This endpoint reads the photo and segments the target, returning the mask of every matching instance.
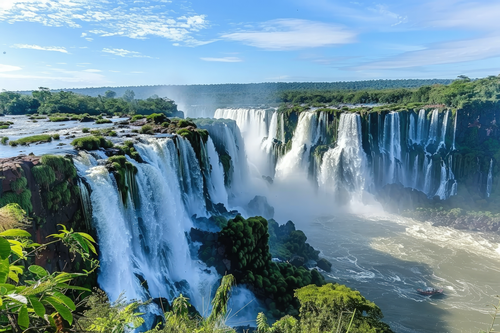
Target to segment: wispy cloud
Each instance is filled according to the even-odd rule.
[[[10,65],[0,64],[0,72],[6,72],[17,71],[22,69],[21,67],[15,66]]]
[[[25,44],[16,44],[11,46],[12,48],[25,49],[29,49],[47,51],[52,51],[64,53],[68,54],[69,53],[66,49],[65,47],[49,46],[44,46]]]
[[[95,69],[87,69],[85,70],[84,71],[84,72],[97,73],[102,72],[101,70]]]
[[[231,63],[240,62],[244,61],[240,58],[238,57],[224,57],[218,58],[206,57],[202,57],[201,60],[211,62],[227,62]]]
[[[90,30],[82,33],[81,37],[90,38],[90,34],[106,37],[111,36],[119,36],[137,39],[143,39],[155,36],[164,38],[191,46],[195,46],[202,42],[193,37],[194,34],[208,27],[208,22],[205,15],[199,15],[185,8],[180,9],[191,14],[180,16],[169,1],[157,0],[126,2],[121,1],[83,0],[0,0],[9,2],[0,7],[0,20],[10,23],[19,22],[34,22],[53,27],[61,27],[82,28],[82,24],[90,25]]]
[[[152,57],[145,55],[143,55],[139,52],[126,50],[124,49],[120,49],[112,48],[114,49],[107,48],[103,48],[102,52],[122,57],[141,58],[152,58]]]
[[[356,37],[355,33],[337,25],[327,23],[297,19],[279,19],[262,23],[259,30],[254,30],[242,31],[223,35],[221,38],[232,41],[238,41],[254,47],[270,50],[291,50],[307,48],[322,47],[342,44],[353,43]]]
[[[414,67],[434,65],[438,65],[480,60],[495,57],[500,57],[500,35],[493,35],[487,37],[434,44],[422,50],[406,52],[396,56],[369,63],[352,68],[356,70],[377,69],[393,69]]]

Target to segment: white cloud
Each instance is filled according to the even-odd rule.
[[[244,61],[240,58],[236,57],[228,57],[216,58],[206,57],[202,57],[201,60],[211,62],[228,62],[232,63],[236,62],[240,62]]]
[[[472,61],[496,57],[500,57],[500,36],[496,35],[486,37],[473,39],[455,41],[431,45],[426,49],[402,53],[402,54],[379,61],[366,64],[353,68],[354,70],[377,69],[393,69],[434,65],[438,65],[463,62]]]
[[[96,69],[87,69],[83,71],[85,72],[96,73],[101,72],[103,71]]]
[[[262,23],[260,30],[246,31],[237,32],[223,35],[222,38],[228,40],[241,42],[248,45],[269,50],[291,50],[307,48],[321,47],[351,43],[355,41],[356,34],[340,26],[332,24],[306,20],[296,19],[278,19]]]
[[[120,49],[112,48],[114,49],[107,48],[103,48],[102,52],[111,54],[122,57],[142,58],[152,58],[149,56],[143,55],[139,52],[126,50],[124,49]]]
[[[22,69],[21,67],[9,65],[0,64],[0,72],[8,72],[20,70]]]
[[[201,45],[206,42],[196,40],[193,35],[209,26],[205,15],[198,15],[189,10],[190,14],[179,16],[175,8],[171,8],[173,4],[169,1],[156,0],[128,2],[118,1],[86,0],[0,0],[9,2],[0,7],[0,20],[10,23],[19,22],[34,22],[53,27],[60,27],[65,26],[73,28],[82,28],[82,25],[90,26],[89,30],[82,33],[81,37],[89,37],[89,33],[103,37],[112,36],[120,36],[138,39],[144,39],[154,36],[166,38],[176,42],[182,42],[189,46]],[[186,11],[185,6],[180,9]]]
[[[68,52],[65,47],[47,46],[47,47],[35,45],[23,44],[17,44],[10,46],[13,48],[26,49],[30,49],[46,51],[52,51],[64,53],[68,54]]]

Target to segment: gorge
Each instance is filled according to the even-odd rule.
[[[31,170],[38,166],[49,165],[56,176],[49,184],[51,189],[67,184],[51,201],[67,208],[65,224],[75,219],[70,214],[80,214],[78,226],[97,235],[101,266],[97,282],[113,301],[125,292],[125,298],[142,300],[164,298],[170,301],[180,293],[188,296],[195,307],[201,310],[224,269],[231,270],[231,264],[254,261],[252,252],[237,260],[210,248],[202,259],[201,251],[211,233],[230,230],[227,223],[239,213],[245,220],[257,215],[282,224],[291,219],[308,237],[309,243],[333,264],[331,273],[321,270],[326,279],[354,287],[381,307],[392,329],[399,332],[454,331],[479,328],[472,318],[484,324],[487,311],[483,306],[500,285],[490,277],[496,270],[490,263],[498,261],[498,218],[481,216],[472,221],[460,213],[443,217],[439,227],[383,212],[405,214],[416,209],[490,209],[498,199],[497,143],[500,136],[496,123],[498,109],[457,109],[430,105],[423,108],[374,112],[350,106],[312,108],[299,112],[284,107],[258,108],[221,108],[214,110],[212,118],[170,120],[160,123],[114,117],[111,124],[84,124],[95,131],[112,127],[118,136],[105,136],[115,147],[75,150],[69,143],[86,135],[80,122],[67,120],[61,126],[48,122],[36,127],[27,116],[6,116],[1,119],[14,123],[0,134],[14,140],[26,134],[59,134],[61,138],[44,144],[18,147],[0,146],[3,176],[0,200],[8,201],[11,193],[31,193],[31,198],[17,202],[35,217],[33,231],[54,227],[58,223],[44,198],[43,186]],[[267,292],[265,279],[260,286],[237,290],[242,299],[257,294],[258,301],[240,314],[244,325],[260,306],[280,315],[287,312],[258,293],[260,288]],[[78,175],[70,175],[27,154],[33,151],[38,155],[56,154],[75,167]],[[441,284],[446,290],[446,301],[426,299],[415,294],[416,287]],[[311,282],[323,279],[303,267],[313,268],[321,259],[301,263],[289,273]],[[150,303],[148,325],[162,312],[155,303]],[[453,229],[447,226],[493,232],[484,234]],[[24,177],[27,183],[19,188],[11,185]],[[156,134],[138,133],[148,125]],[[253,220],[256,235],[262,221]],[[440,313],[429,320],[423,320],[432,311]],[[28,156],[18,157],[20,150]],[[283,287],[294,290],[291,283]]]

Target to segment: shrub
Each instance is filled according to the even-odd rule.
[[[136,122],[137,120],[145,118],[144,117],[144,115],[134,115],[131,119],[130,121],[132,122]]]
[[[54,140],[59,140],[60,138],[60,134],[53,134],[52,137]]]
[[[30,136],[11,141],[8,143],[12,146],[23,145],[25,145],[36,142],[51,142],[52,140],[52,136],[43,134],[42,135],[38,135]]]
[[[9,139],[8,137],[2,137],[0,140],[1,144],[6,145]]]
[[[89,133],[90,129],[89,131],[89,128],[82,128],[82,133]]]
[[[152,126],[150,125],[143,125],[141,128],[140,133],[143,134],[154,134],[154,131]]]
[[[49,187],[56,179],[56,177],[54,171],[50,166],[41,164],[43,165],[38,165],[33,167],[31,170],[35,180],[37,184],[41,185],[45,187]]]
[[[167,123],[171,121],[162,113],[154,113],[150,115],[146,117],[146,118],[148,122],[154,122],[155,124],[159,124],[167,122]]]
[[[105,148],[111,148],[113,147],[113,143],[111,141],[107,140],[102,137],[91,136],[87,136],[87,137],[78,138],[73,140],[71,143],[75,148],[76,149],[92,150],[96,150],[100,148],[100,147]]]
[[[59,122],[68,121],[71,119],[65,116],[50,116],[49,119],[52,122]]]
[[[73,164],[71,160],[62,156],[56,155],[43,155],[41,158],[41,163],[50,167],[56,172],[61,174],[67,179],[76,177],[76,169]]]
[[[15,192],[19,192],[26,188],[27,184],[27,180],[25,177],[21,177],[10,183],[11,190]]]
[[[97,124],[101,124],[112,123],[112,121],[108,119],[104,118],[100,119],[98,119],[94,122]]]

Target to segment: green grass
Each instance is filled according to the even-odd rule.
[[[30,136],[22,138],[16,140],[12,140],[8,143],[12,146],[23,145],[25,145],[37,142],[51,142],[53,138],[51,135],[48,135],[44,134],[42,135],[38,135]]]
[[[102,118],[104,119],[98,119],[94,122],[97,124],[101,124],[112,123],[112,121],[108,119]]]
[[[9,139],[8,137],[1,137],[0,142],[1,144],[6,145]]]
[[[109,148],[113,147],[113,143],[111,141],[107,140],[102,137],[92,136],[88,136],[82,138],[74,139],[71,143],[75,148],[76,149],[91,150],[95,150],[101,148]]]
[[[50,116],[49,119],[52,122],[59,122],[68,121],[71,119],[65,116]]]

